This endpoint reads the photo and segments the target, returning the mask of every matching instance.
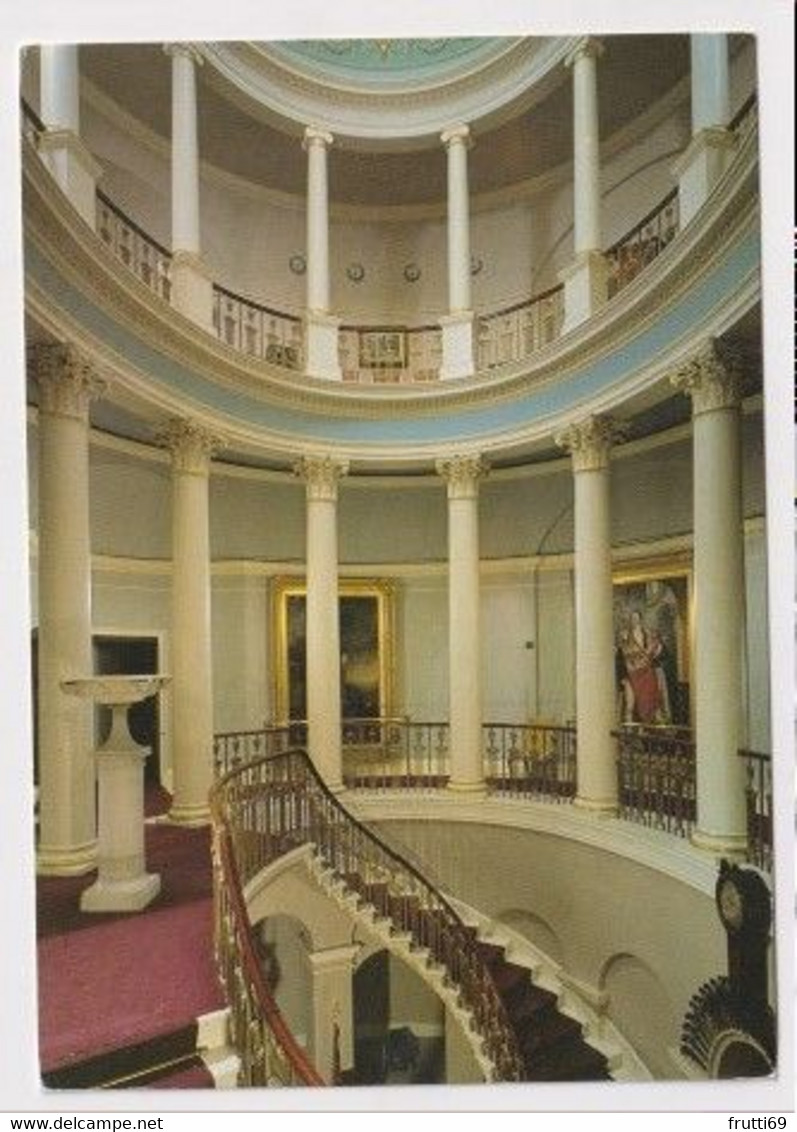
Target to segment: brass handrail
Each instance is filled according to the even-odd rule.
[[[237,892],[272,861],[297,846],[311,844],[326,866],[363,900],[372,905],[380,916],[391,920],[394,928],[410,935],[415,947],[426,949],[430,960],[444,969],[447,978],[459,989],[460,1002],[471,1014],[496,1080],[521,1080],[523,1075],[523,1063],[515,1034],[489,970],[480,953],[476,938],[441,894],[413,866],[348,813],[322,781],[305,750],[293,749],[233,768],[216,783],[211,794],[213,820],[221,853],[224,843],[221,833],[229,834],[231,855],[236,865]]]

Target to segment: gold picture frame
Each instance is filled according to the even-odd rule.
[[[691,560],[688,555],[669,555],[619,566],[613,572],[613,624],[617,720],[621,724],[690,728],[692,724],[691,663],[693,639],[693,585]]]
[[[383,579],[365,578],[339,580],[341,659],[341,704],[343,720],[352,719],[385,718],[391,716],[394,702],[394,621],[395,591],[392,583]],[[280,577],[274,579],[271,589],[271,629],[273,689],[273,719],[279,722],[306,719],[306,584],[304,578]]]

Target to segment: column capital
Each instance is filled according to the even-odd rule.
[[[304,131],[302,144],[304,149],[307,150],[312,147],[319,147],[327,149],[333,145],[334,141],[333,135],[329,132],[319,127],[311,126],[307,126]]]
[[[557,446],[569,452],[572,457],[574,471],[599,471],[608,467],[611,447],[627,434],[627,426],[608,417],[602,416],[590,416],[571,424],[555,435],[554,439]]]
[[[28,352],[28,363],[39,390],[39,410],[53,414],[86,420],[90,402],[104,394],[108,383],[98,377],[92,364],[70,343],[43,343],[32,346]]]
[[[349,461],[327,456],[305,456],[296,461],[293,469],[296,476],[305,482],[308,501],[337,502],[339,480],[349,473]]]
[[[575,44],[566,55],[564,59],[564,65],[569,68],[573,66],[578,60],[585,57],[597,59],[601,57],[604,53],[605,49],[600,39],[590,36],[584,36],[579,38]]]
[[[192,420],[183,418],[171,418],[158,433],[158,442],[171,451],[174,470],[200,475],[207,475],[210,461],[225,445],[225,437]]]
[[[700,348],[697,353],[680,365],[670,377],[671,384],[680,391],[692,397],[693,415],[737,407],[740,400],[739,368],[737,359],[721,348],[716,339],[709,339]]]
[[[184,57],[189,59],[197,66],[203,66],[204,59],[197,47],[192,42],[179,42],[175,43],[163,43],[163,52],[171,57]]]
[[[463,123],[459,123],[448,127],[441,132],[440,139],[442,143],[447,150],[456,144],[461,144],[470,149],[474,145],[469,125]]]
[[[449,499],[476,499],[478,494],[479,481],[487,476],[489,469],[488,461],[479,453],[464,453],[437,460],[435,467],[437,472],[447,483]]]

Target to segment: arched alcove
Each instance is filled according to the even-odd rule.
[[[679,1021],[663,982],[649,965],[635,955],[625,953],[612,956],[603,966],[599,984],[608,996],[607,1014],[611,1021],[631,1044],[654,1076],[666,1079],[673,1077],[673,1066],[669,1051],[677,1047]]]

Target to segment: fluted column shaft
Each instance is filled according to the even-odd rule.
[[[692,133],[696,136],[701,130],[716,127],[725,128],[730,120],[730,92],[727,35],[713,34],[691,34],[690,39],[692,111]]]
[[[447,153],[447,211],[449,312],[455,314],[472,310],[470,262],[470,219],[467,152],[470,145],[470,131],[466,125],[460,125],[442,133],[441,138]]]
[[[161,438],[172,453],[172,625],[171,656],[173,744],[171,820],[183,824],[202,824],[209,819],[208,796],[213,777],[213,720],[210,597],[209,474],[211,456],[221,445],[220,438],[190,420],[172,420]]]
[[[330,308],[329,245],[328,177],[327,152],[333,141],[332,136],[324,131],[307,128],[304,135],[304,144],[308,157],[307,174],[307,310],[318,313],[328,313]]]
[[[91,630],[91,576],[89,514],[89,402],[102,388],[89,366],[71,346],[38,346],[31,356],[39,390],[39,503],[38,526],[39,666],[38,708],[39,720],[40,827],[39,868],[42,873],[59,874],[82,873],[93,867],[96,850],[95,774],[93,755],[91,704],[65,694],[60,682],[86,676],[92,673]]]
[[[199,169],[195,65],[200,58],[190,44],[170,44],[165,49],[172,59],[172,135],[171,160],[172,250],[186,252],[198,256],[200,251]]]
[[[574,148],[573,152],[574,174],[574,251],[576,256],[585,252],[601,250],[599,125],[598,110],[597,61],[603,50],[595,39],[586,38],[578,45],[568,59],[573,71]]]
[[[614,744],[611,733],[615,724],[615,688],[610,525],[610,449],[617,435],[617,427],[606,418],[591,417],[573,425],[557,437],[557,443],[571,452],[574,476],[576,651],[577,803],[592,810],[611,810],[616,807],[617,793]]]
[[[447,482],[448,501],[449,673],[449,704],[451,768],[450,788],[478,792],[484,789],[482,718],[478,505],[479,482],[486,473],[487,465],[479,455],[462,455],[437,462],[437,471]]]
[[[347,473],[347,463],[329,458],[308,458],[298,461],[296,470],[306,483],[307,525],[306,672],[308,739],[310,756],[328,787],[334,791],[342,788],[340,634],[339,619],[337,508],[339,478]]]
[[[691,395],[693,408],[695,644],[694,714],[697,755],[697,828],[692,840],[708,848],[731,852],[742,849],[746,842],[744,762],[738,757],[742,723],[742,656],[744,625],[744,557],[741,491],[740,407],[737,377],[711,341],[672,377],[674,385]]]
[[[80,131],[79,88],[79,67],[78,46],[73,44],[42,45],[40,49],[40,82],[41,116],[43,122],[49,129],[68,129],[78,135]]]

